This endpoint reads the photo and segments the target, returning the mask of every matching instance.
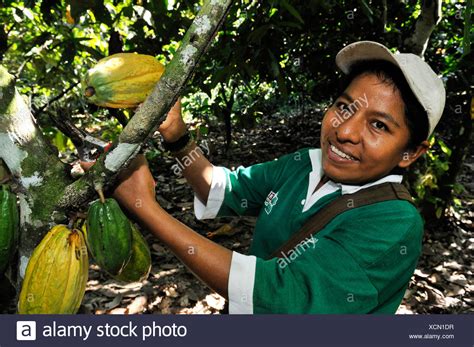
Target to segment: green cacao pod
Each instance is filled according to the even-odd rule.
[[[146,241],[139,230],[132,223],[132,253],[131,258],[119,275],[115,276],[116,279],[126,282],[139,282],[144,280],[148,277],[151,267],[151,257],[150,250]]]
[[[14,253],[17,245],[19,224],[19,216],[16,198],[16,195],[9,191],[9,188],[5,185],[0,186],[0,275],[4,272]]]
[[[87,101],[100,106],[116,108],[127,108],[136,107],[145,100],[151,92],[165,70],[164,66],[152,56],[133,53],[118,53],[102,59],[93,67],[88,71],[82,83],[82,92]]]
[[[75,314],[79,308],[84,295],[88,276],[88,255],[84,237],[79,230],[70,230],[64,225],[57,225],[50,230],[35,249],[28,263],[19,298],[18,309],[19,314]]]
[[[116,201],[111,197],[102,202],[98,200],[92,203],[89,209],[87,219],[87,237],[86,239],[89,250],[97,263],[101,268],[113,276],[119,274],[130,259],[131,255],[132,233],[132,224],[122,211]]]

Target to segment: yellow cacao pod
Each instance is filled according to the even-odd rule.
[[[83,94],[88,101],[99,106],[118,108],[130,108],[135,107],[142,103],[151,92],[166,68],[152,56],[133,53],[118,53],[102,59],[93,67],[88,71],[82,83]]]
[[[84,295],[88,274],[88,255],[84,237],[79,230],[70,230],[64,225],[57,225],[50,230],[35,249],[28,263],[19,298],[18,309],[19,314],[75,314],[78,310]]]

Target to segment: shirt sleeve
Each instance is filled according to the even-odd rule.
[[[201,201],[195,193],[194,200],[194,209],[196,218],[200,220],[203,219],[214,218],[218,216],[257,216],[266,198],[273,186],[277,185],[279,180],[284,173],[287,163],[293,159],[299,161],[302,153],[296,152],[282,156],[278,159],[246,167],[240,166],[234,171],[228,169],[220,166],[214,166],[211,186],[207,202]]]
[[[226,183],[226,169],[222,167],[213,166],[212,176],[212,180],[207,202],[203,203],[195,193],[194,196],[194,209],[195,215],[198,220],[215,218],[224,200],[225,189]]]
[[[303,314],[308,313],[318,314],[329,313],[365,313],[377,306],[377,291],[371,283],[364,271],[359,265],[338,243],[326,238],[319,240],[315,236],[296,247],[294,251],[289,253],[287,258],[276,258],[269,260],[234,253],[232,259],[228,286],[229,300],[229,314],[276,313]]]

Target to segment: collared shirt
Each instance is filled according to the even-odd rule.
[[[401,182],[402,175],[390,175],[364,185],[348,185],[329,181],[314,191],[323,175],[320,149],[305,148],[269,162],[238,168],[234,171],[215,166],[208,200],[205,205],[196,195],[194,201],[195,216],[199,219],[233,215],[258,216],[253,239],[248,256],[233,251],[228,287],[230,313],[394,313],[398,307],[421,252],[423,225],[420,215],[409,202],[397,200],[387,201],[353,209],[337,216],[315,236],[302,242],[287,258],[264,260],[274,251],[299,230],[308,219],[328,203],[343,194],[351,194],[361,189],[387,182]]]

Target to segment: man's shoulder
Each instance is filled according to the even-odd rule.
[[[400,227],[402,232],[407,228],[422,227],[423,223],[422,217],[416,207],[411,203],[405,200],[394,199],[380,202],[354,209],[352,218],[356,221],[371,220],[371,224],[379,225],[383,225],[388,228],[395,228]],[[390,222],[390,226],[386,224]]]
[[[390,200],[356,208],[340,215],[336,222],[337,224],[333,232],[328,236],[339,243],[358,259],[363,267],[369,266],[390,254],[398,257],[400,250],[409,249],[412,255],[420,252],[420,247],[423,234],[423,221],[418,211],[412,204],[407,201],[401,200]]]

